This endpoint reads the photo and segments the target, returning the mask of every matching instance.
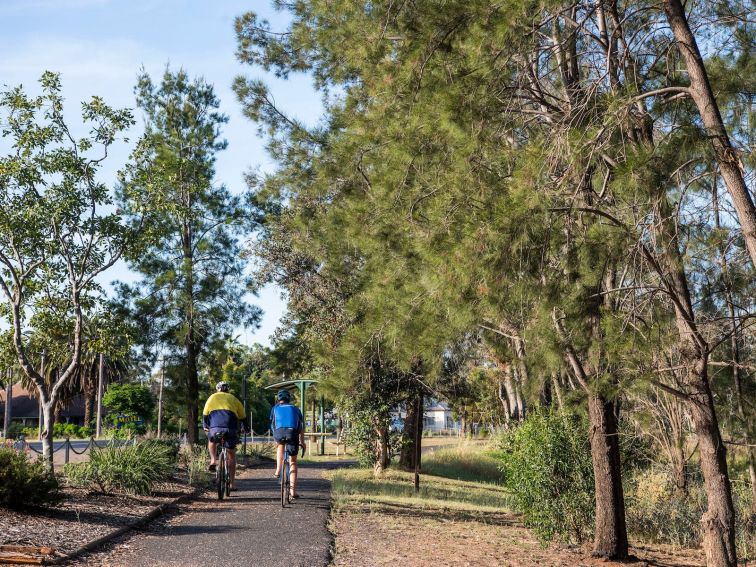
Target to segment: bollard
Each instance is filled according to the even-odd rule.
[[[64,453],[64,464],[68,464],[69,463],[70,451],[70,438],[66,437],[64,445],[65,448]]]

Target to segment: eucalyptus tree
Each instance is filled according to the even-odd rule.
[[[52,469],[52,441],[55,405],[79,367],[83,350],[84,312],[101,296],[96,278],[118,261],[139,223],[138,215],[132,227],[127,227],[113,207],[113,197],[107,186],[98,180],[98,172],[108,155],[108,150],[134,122],[130,111],[111,108],[98,96],[81,104],[81,115],[89,133],[77,139],[65,118],[61,83],[58,75],[45,71],[40,80],[41,94],[32,97],[20,86],[0,93],[2,137],[11,146],[0,159],[0,285],[5,301],[1,314],[10,327],[15,354],[20,370],[34,383],[42,408],[44,458]],[[48,381],[35,363],[38,348],[54,350],[60,361],[59,370]],[[50,344],[43,331],[56,328],[65,340]]]
[[[124,200],[121,205],[126,215],[135,219],[144,216],[144,236],[141,246],[132,250],[127,258],[132,269],[144,277],[137,284],[120,286],[121,302],[145,331],[142,336],[143,345],[151,348],[161,344],[182,368],[179,393],[185,407],[189,442],[196,443],[198,438],[199,370],[200,358],[209,343],[241,324],[252,325],[258,320],[258,310],[244,301],[249,286],[241,256],[240,238],[246,229],[246,215],[242,200],[214,181],[215,154],[227,147],[220,130],[228,119],[218,111],[219,103],[212,86],[201,79],[190,80],[186,72],[167,69],[157,86],[146,72],[141,74],[136,87],[137,105],[145,114],[145,132],[138,145],[138,159],[122,174],[121,183],[123,195],[136,194],[142,199],[137,207]]]

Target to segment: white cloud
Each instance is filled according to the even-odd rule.
[[[5,50],[5,56],[0,60],[0,76],[4,84],[28,83],[37,79],[44,69],[61,73],[64,84],[87,86],[94,93],[105,95],[111,93],[122,99],[124,85],[129,96],[137,73],[141,65],[151,66],[157,61],[164,61],[164,56],[152,50],[146,49],[140,44],[131,40],[119,39],[100,41],[47,37],[34,37]],[[104,87],[108,92],[101,92]]]

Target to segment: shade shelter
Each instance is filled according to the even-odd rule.
[[[317,384],[318,380],[305,379],[300,380],[291,380],[279,382],[265,387],[266,390],[288,390],[292,392],[299,392],[299,400],[300,410],[305,417],[306,413],[306,392],[308,387]],[[319,413],[321,433],[319,447],[319,455],[325,455],[325,426],[324,403],[324,398],[321,394],[319,402]],[[313,421],[312,428],[315,434],[315,424]]]

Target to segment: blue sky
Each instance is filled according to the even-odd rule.
[[[183,67],[192,76],[201,76],[214,85],[221,102],[221,110],[230,117],[223,132],[230,146],[218,155],[216,167],[218,181],[236,193],[245,190],[242,174],[252,167],[268,172],[272,167],[253,124],[243,116],[231,89],[231,83],[236,75],[264,76],[261,70],[242,65],[235,60],[234,17],[251,9],[270,20],[274,27],[285,26],[283,16],[273,11],[268,0],[220,0],[213,2],[198,0],[0,0],[0,84],[7,86],[22,84],[29,91],[36,92],[36,81],[44,70],[61,72],[67,114],[75,123],[80,101],[95,95],[101,96],[112,106],[134,107],[133,85],[141,66],[156,79],[168,63],[174,68]],[[313,92],[308,76],[296,76],[285,82],[267,76],[278,105],[306,123],[316,123],[321,110],[320,97]],[[266,311],[260,330],[239,331],[243,343],[259,342],[266,344],[285,308],[278,289],[269,287],[250,300]],[[130,145],[123,143],[115,148],[100,178],[112,185],[117,171],[127,159]],[[105,281],[134,279],[124,265],[119,265],[105,275]],[[135,140],[143,127],[140,122],[130,135]]]

